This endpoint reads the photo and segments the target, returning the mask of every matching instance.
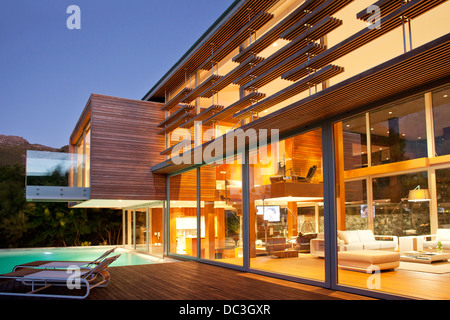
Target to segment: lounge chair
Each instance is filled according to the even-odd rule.
[[[297,175],[292,175],[293,179],[293,181],[298,182],[311,182],[312,179],[315,173],[316,173],[317,167],[315,164],[314,166],[310,167],[310,168],[308,172],[306,177],[299,176]]]
[[[35,261],[15,266],[12,271],[16,271],[22,268],[31,268],[50,269],[54,269],[67,268],[75,265],[81,268],[91,269],[93,267],[97,265],[101,262],[108,256],[114,252],[116,248],[112,248],[104,253],[100,256],[94,260],[90,261]]]
[[[98,287],[106,287],[110,281],[110,276],[107,270],[108,266],[116,260],[121,255],[116,255],[105,259],[95,267],[89,270],[79,270],[79,274],[74,273],[74,269],[69,268],[63,269],[46,269],[22,268],[16,271],[0,275],[0,279],[20,281],[19,282],[28,287],[31,286],[31,291],[25,292],[0,292],[0,295],[13,296],[38,297],[57,298],[85,299],[89,294],[91,289]],[[60,286],[65,287],[70,290],[86,289],[85,295],[64,294],[64,290],[53,293],[42,293],[41,291],[52,286]],[[79,284],[79,288],[76,289],[69,286],[75,284]]]

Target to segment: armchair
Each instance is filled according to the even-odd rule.
[[[432,251],[436,250],[438,241],[442,243],[443,252],[450,253],[450,229],[437,229],[436,233],[435,235],[431,235],[419,236],[422,240],[423,248],[424,251]]]

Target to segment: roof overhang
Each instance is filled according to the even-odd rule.
[[[253,129],[257,131],[261,129],[278,129],[280,137],[288,135],[292,132],[313,127],[327,120],[345,116],[358,110],[367,109],[381,105],[393,97],[401,96],[406,93],[412,94],[421,87],[431,83],[436,85],[450,82],[450,33],[430,42],[352,77],[327,88],[317,93],[293,103],[268,115],[253,121],[241,127],[242,130]],[[203,144],[190,151],[191,163],[175,164],[169,159],[151,168],[154,173],[171,174],[194,166],[194,155],[202,154],[203,150],[215,140]]]
[[[157,207],[161,207],[163,202],[155,200],[130,200],[108,199],[90,199],[92,200],[85,201],[71,206],[71,208],[92,208],[115,209],[130,209],[134,208]]]

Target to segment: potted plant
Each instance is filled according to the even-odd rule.
[[[442,253],[443,251],[443,249],[441,241],[438,241],[437,244],[437,253]]]

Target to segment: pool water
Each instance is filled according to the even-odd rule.
[[[96,259],[112,247],[103,247],[99,248],[85,247],[73,247],[69,248],[49,248],[27,249],[8,249],[0,250],[0,274],[11,272],[14,266],[25,263],[35,261],[91,261]],[[138,254],[122,248],[117,248],[110,256],[120,254],[120,257],[110,265],[113,266],[117,266],[138,265],[162,262],[162,260],[142,254]]]

